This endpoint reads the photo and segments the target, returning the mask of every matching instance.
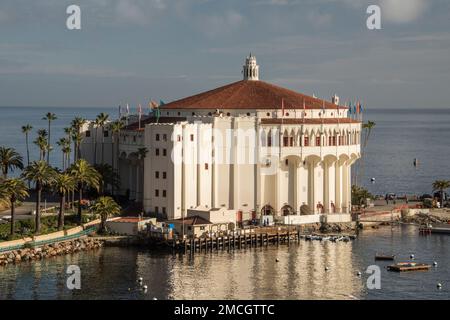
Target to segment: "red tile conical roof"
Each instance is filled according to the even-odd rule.
[[[162,106],[161,109],[263,109],[279,109],[283,100],[285,109],[302,109],[304,101],[306,109],[322,109],[323,105],[323,100],[306,95],[262,81],[242,80],[221,87],[172,102]],[[339,106],[325,100],[325,109],[335,109]],[[340,106],[340,108],[346,109],[348,108]]]

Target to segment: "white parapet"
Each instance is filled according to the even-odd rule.
[[[282,219],[281,223],[288,225],[298,225],[309,224],[320,223],[320,216],[322,215],[316,214],[314,215],[291,215],[279,217]]]
[[[321,221],[324,223],[347,223],[352,221],[351,215],[349,214],[325,214],[321,215]]]
[[[348,223],[352,221],[350,214],[316,214],[314,215],[294,215],[282,216],[277,219],[279,223],[280,222],[287,225],[302,225],[320,223]]]

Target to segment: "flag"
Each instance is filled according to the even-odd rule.
[[[150,111],[148,112],[151,113],[153,112],[153,102],[155,101],[151,100],[148,104],[148,107]]]
[[[158,103],[152,100],[150,102],[150,108],[152,109],[156,109],[158,107]]]

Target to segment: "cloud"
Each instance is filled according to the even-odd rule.
[[[407,23],[415,20],[419,18],[425,11],[427,7],[425,0],[381,0],[380,5],[382,9],[382,19],[389,22],[398,23]]]
[[[155,16],[158,13],[165,10],[167,8],[167,4],[165,0],[148,0],[144,1],[140,0],[118,0],[115,8],[115,12],[120,22],[124,22],[141,25],[145,25],[149,23],[151,19],[150,18]]]
[[[308,20],[313,26],[318,27],[322,27],[330,25],[333,19],[332,15],[328,13],[323,13],[312,11],[308,13],[307,18]]]
[[[218,35],[223,34],[230,33],[240,28],[243,22],[244,18],[240,13],[233,11],[229,11],[222,15],[211,15],[204,17],[200,24],[198,26],[205,32],[207,36],[214,37]]]
[[[116,7],[116,12],[119,19],[128,22],[132,22],[140,24],[145,24],[145,16],[142,11],[136,3],[128,0],[119,0]]]

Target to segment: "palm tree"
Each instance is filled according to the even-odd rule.
[[[14,169],[18,169],[22,170],[23,168],[23,159],[21,155],[12,148],[2,147],[0,147],[0,167],[2,171],[3,177],[3,179],[7,179],[7,178],[9,171],[14,171]]]
[[[114,122],[110,124],[110,130],[112,133],[113,137],[111,137],[112,139],[111,155],[112,163],[112,168],[115,173],[115,167],[115,163],[114,159],[115,157],[117,161],[117,176],[120,177],[119,166],[119,146],[120,132],[124,127],[124,125],[122,121],[119,120]],[[112,187],[112,194],[114,197],[114,184]],[[116,149],[116,157],[114,155],[114,146]]]
[[[47,163],[49,163],[49,159],[51,148],[51,140],[50,142],[51,134],[51,122],[57,119],[56,115],[53,113],[49,112],[41,119],[43,120],[47,120],[48,122],[48,138],[47,142],[48,146],[47,161]]]
[[[72,143],[72,139],[73,131],[74,131],[72,127],[65,127],[64,130],[65,135],[66,133],[66,138],[69,143],[68,150],[69,150],[67,154],[67,167],[71,166],[70,165],[70,158],[72,150],[70,147],[71,143]]]
[[[93,137],[93,145],[94,149],[93,156],[94,157],[93,162],[95,166],[97,162],[97,141],[98,129],[100,125],[99,119],[97,118],[92,124],[93,132],[94,130]]]
[[[99,114],[96,119],[96,122],[101,129],[102,144],[101,153],[101,162],[104,163],[104,140],[105,136],[104,132],[105,128],[104,129],[105,125],[109,118],[109,115],[103,112]]]
[[[46,138],[48,137],[48,133],[46,129],[38,129],[37,132],[38,136],[42,136],[42,137]]]
[[[53,182],[52,187],[56,193],[58,193],[60,200],[60,205],[58,219],[58,230],[62,230],[64,227],[64,218],[65,198],[66,194],[67,194],[75,189],[75,182],[74,177],[67,173],[57,173]]]
[[[22,133],[26,134],[25,135],[26,142],[27,154],[27,165],[30,165],[30,161],[29,144],[29,132],[34,128],[29,124],[22,126]]]
[[[30,166],[26,167],[23,173],[23,177],[27,180],[31,181],[35,183],[36,197],[36,205],[35,228],[35,232],[37,235],[40,231],[40,211],[41,195],[43,187],[46,186],[51,185],[55,177],[55,173],[54,169],[49,166],[43,159],[39,161],[34,161]]]
[[[86,123],[86,120],[80,117],[77,117],[72,120],[71,125],[73,129],[72,139],[74,143],[74,162],[80,159],[81,158],[81,154],[80,147],[82,139],[81,130],[82,126]]]
[[[143,160],[146,156],[149,151],[147,148],[143,147],[144,148],[138,148],[138,155],[141,160]]]
[[[70,144],[70,142],[69,142],[62,148],[62,152],[65,158],[65,166],[64,170],[70,166],[70,155],[72,150]]]
[[[441,196],[440,203],[441,203],[441,207],[443,207],[444,203],[443,204],[444,198],[444,190],[450,188],[450,181],[446,180],[437,180],[432,183],[433,188],[433,191],[439,191]]]
[[[104,195],[105,190],[107,186],[107,185],[111,185],[113,189],[113,187],[118,187],[119,183],[119,178],[116,172],[115,173],[112,167],[112,166],[106,163],[102,163],[104,164],[98,164],[94,166],[94,167],[100,175],[101,179],[99,194]]]
[[[32,142],[36,145],[37,145],[40,151],[39,161],[40,160],[44,160],[45,158],[46,152],[48,147],[47,140],[44,136],[40,135]]]
[[[67,153],[68,148],[70,151],[70,141],[66,138],[60,138],[57,143],[57,145],[61,147],[62,155],[62,170],[64,171],[68,165],[66,165]]]
[[[69,172],[74,178],[76,182],[77,186],[76,188],[78,192],[78,221],[81,225],[82,219],[82,212],[81,208],[82,198],[82,192],[84,187],[90,187],[94,188],[98,190],[100,186],[100,179],[101,179],[100,175],[87,161],[83,159],[79,159],[69,168]]]
[[[97,215],[100,215],[101,219],[101,221],[100,232],[106,231],[105,230],[105,226],[108,216],[112,216],[119,215],[121,210],[121,207],[110,197],[99,197],[95,202],[90,208],[93,213]]]
[[[0,193],[2,198],[7,199],[10,205],[11,215],[11,219],[10,223],[11,223],[10,235],[14,237],[15,227],[15,208],[17,201],[20,201],[24,199],[28,196],[28,189],[25,183],[22,179],[16,178],[10,178],[12,179],[7,179],[3,181],[0,185]]]
[[[351,190],[351,192],[352,204],[359,205],[366,204],[366,200],[369,199],[373,199],[373,195],[366,189],[365,188],[354,185],[352,185]]]
[[[363,142],[361,148],[361,156],[359,166],[359,173],[357,169],[355,176],[355,182],[358,186],[359,182],[358,177],[362,177],[363,176],[364,166],[364,161],[365,153],[372,130],[376,125],[376,123],[372,121],[368,121],[367,123],[363,123],[362,127],[363,133],[364,131]]]

